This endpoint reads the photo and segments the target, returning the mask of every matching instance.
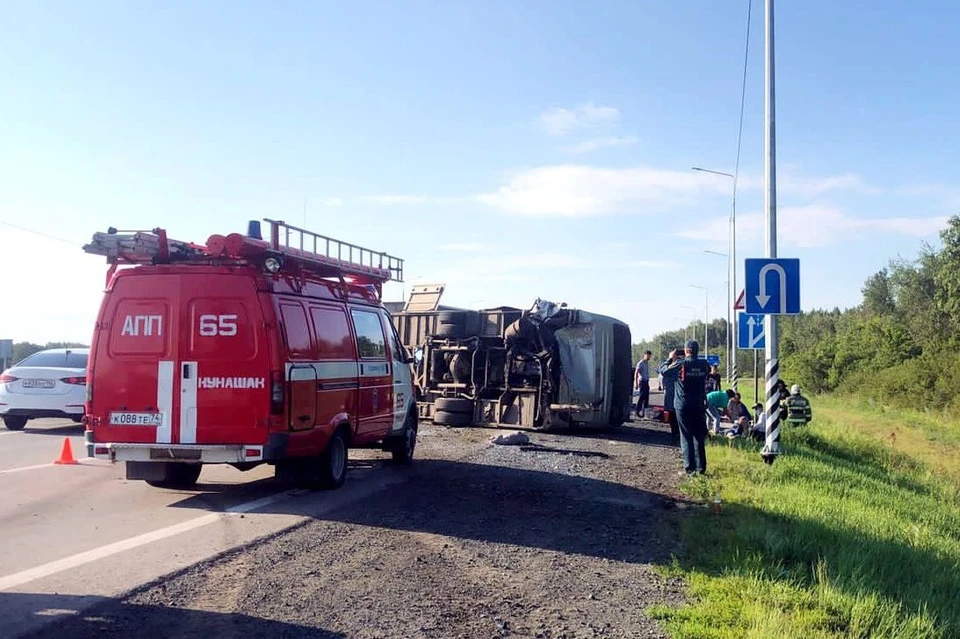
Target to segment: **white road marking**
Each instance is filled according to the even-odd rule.
[[[7,431],[0,432],[0,435],[8,435],[19,434],[23,434],[22,431],[18,431],[6,430]]]
[[[108,467],[112,465],[111,462],[105,460],[85,459],[83,460],[78,460],[78,464],[65,464],[64,467],[76,466],[99,467]],[[39,464],[30,466],[7,469],[0,469],[0,474],[13,473],[37,469],[59,465],[52,462],[49,463]]]
[[[287,492],[236,505],[221,512],[211,513],[183,522],[83,552],[0,578],[0,592],[14,587],[92,562],[106,558],[116,554],[202,527],[215,522],[227,516],[250,512],[290,496]]]
[[[1,470],[0,469],[0,474],[12,473],[30,470],[48,467],[55,465],[51,462],[49,463],[41,464],[23,467]]]

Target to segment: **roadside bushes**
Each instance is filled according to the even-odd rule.
[[[923,355],[886,368],[862,369],[847,377],[838,390],[846,393],[855,394],[887,406],[920,410],[952,411],[960,410],[960,353],[938,353]]]

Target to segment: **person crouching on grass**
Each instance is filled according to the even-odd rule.
[[[736,395],[731,388],[726,390],[718,390],[711,392],[706,395],[706,414],[710,421],[710,430],[714,435],[719,434],[721,426],[722,414],[726,411],[731,399]]]

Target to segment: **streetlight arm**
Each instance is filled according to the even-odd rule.
[[[724,176],[732,179],[736,179],[734,175],[729,173],[718,171],[697,167],[691,167],[692,170],[708,173]]]

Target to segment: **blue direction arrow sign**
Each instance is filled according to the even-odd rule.
[[[746,350],[753,349],[765,349],[765,327],[764,322],[765,316],[761,314],[738,313],[738,334],[737,336],[738,348]]]
[[[753,258],[745,260],[745,311],[749,314],[791,315],[800,313],[800,270],[799,259],[768,259]]]

